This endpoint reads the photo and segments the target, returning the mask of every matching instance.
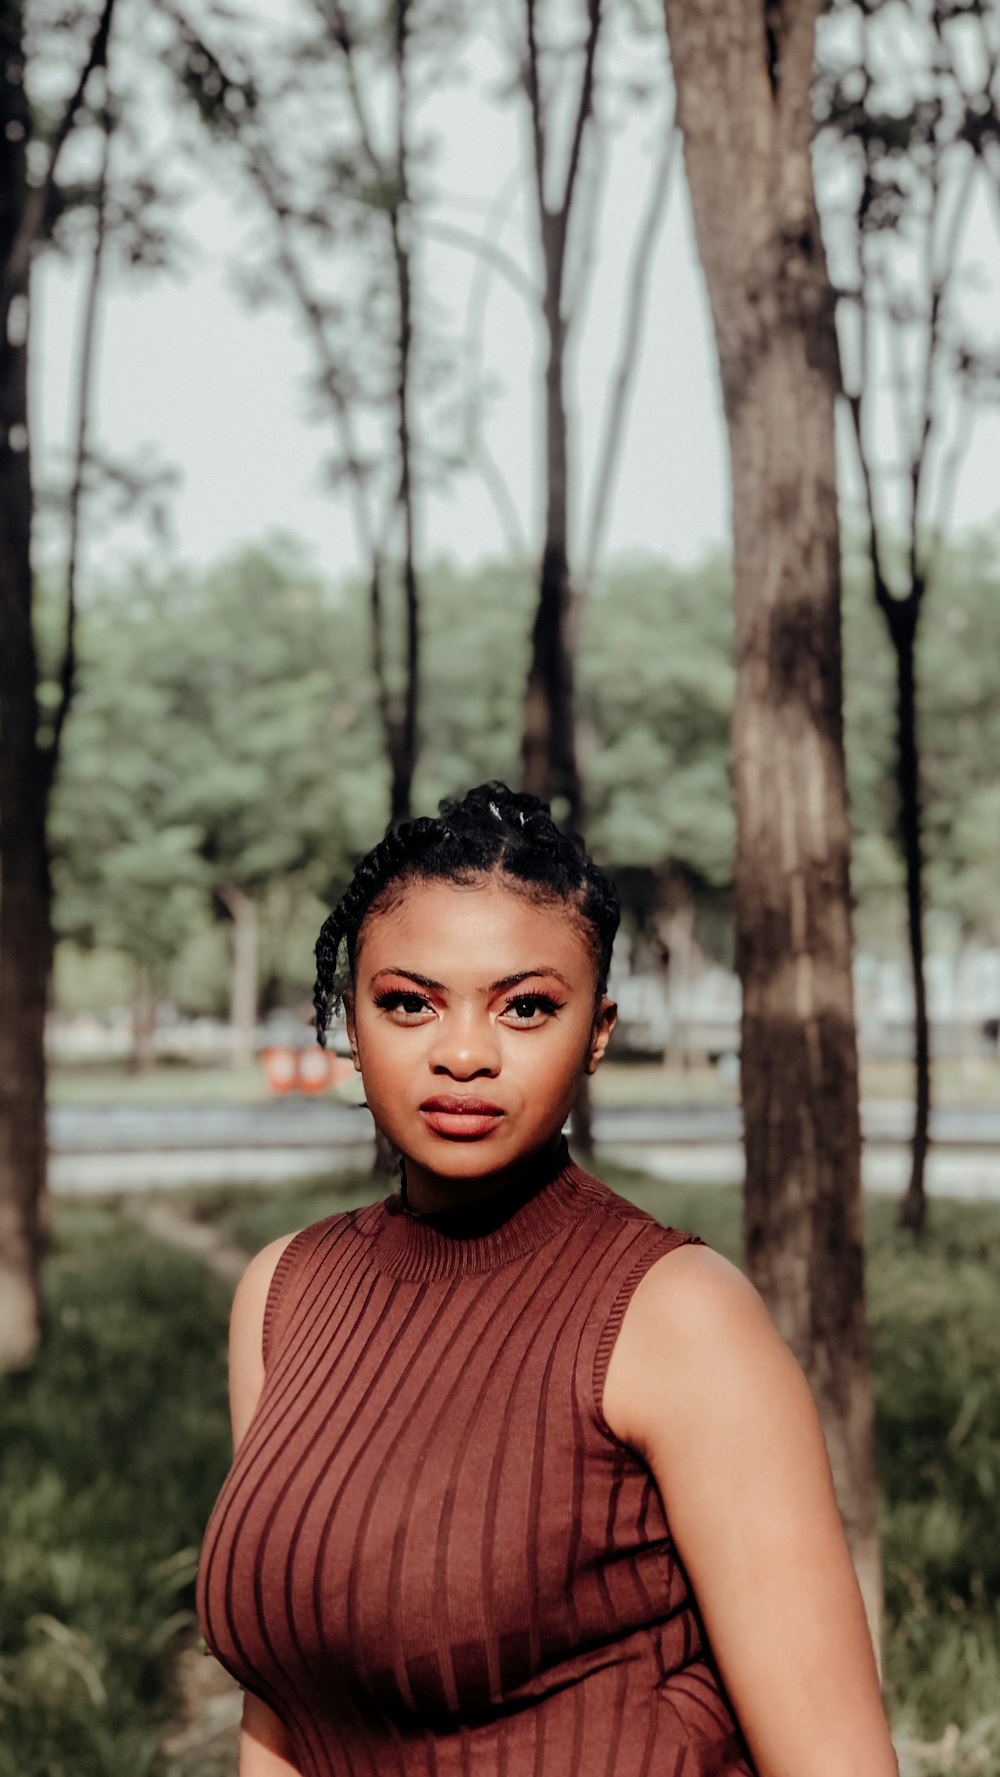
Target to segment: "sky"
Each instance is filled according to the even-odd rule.
[[[233,178],[218,176],[206,147],[202,172],[177,172],[189,195],[179,214],[190,246],[182,273],[116,280],[103,305],[99,333],[96,443],[121,459],[159,461],[179,472],[171,507],[174,551],[196,565],[282,529],[303,538],[321,570],[337,578],[356,567],[357,547],[344,497],[323,484],[329,435],[308,413],[308,348],[288,308],[250,309],[237,289],[238,272],[262,237]],[[604,546],[605,558],[641,551],[688,563],[729,538],[728,462],[714,350],[681,163],[677,155],[652,267],[641,358]],[[525,183],[527,141],[518,101],[496,96],[502,67],[497,46],[484,34],[470,44],[457,78],[423,107],[420,122],[438,141],[434,224],[489,232],[532,277],[538,276]],[[590,294],[572,352],[573,530],[578,552],[586,532],[602,423],[619,346],[630,255],[671,103],[667,76],[661,104],[627,110],[616,127],[596,232]],[[498,275],[488,280],[480,366],[489,394],[485,441],[502,471],[525,552],[534,555],[539,537],[541,344],[523,299]],[[43,466],[71,435],[82,295],[81,266],[49,258],[36,277],[32,445]],[[510,552],[510,533],[482,475],[474,468],[420,503],[418,547],[425,560],[443,554],[464,565]],[[421,246],[416,267],[422,301],[433,303],[457,354],[466,350],[469,310],[479,259],[464,248],[440,238],[435,227]],[[954,518],[959,527],[993,518],[1000,506],[1000,485],[995,474],[1000,427],[995,414],[981,422],[959,485]],[[128,523],[86,535],[86,563],[95,576],[151,543]],[[841,433],[842,498],[849,504],[858,492],[851,440]],[[974,211],[972,245],[989,220]],[[498,225],[497,193],[510,196]]]

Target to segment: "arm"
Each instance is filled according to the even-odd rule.
[[[613,1434],[640,1452],[656,1479],[676,1544],[692,1582],[718,1664],[761,1777],[898,1777],[866,1617],[839,1516],[822,1432],[803,1373],[775,1329],[757,1292],[729,1262],[705,1248],[687,1246],[654,1263],[634,1292],[614,1347],[605,1386],[604,1413]]]
[[[274,1241],[252,1260],[239,1284],[233,1301],[229,1333],[229,1393],[234,1449],[238,1448],[254,1413],[264,1382],[262,1347],[263,1318],[267,1296],[278,1261],[293,1235]],[[256,1696],[245,1692],[239,1748],[239,1777],[298,1777],[298,1768],[290,1763],[287,1736],[277,1716]]]

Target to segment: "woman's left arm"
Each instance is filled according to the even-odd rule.
[[[881,1701],[877,1671],[864,1609],[837,1508],[825,1445],[811,1396],[798,1364],[774,1328],[760,1297],[735,1267],[707,1248],[690,1245],[654,1263],[633,1294],[614,1347],[604,1390],[604,1415],[613,1433],[644,1457],[657,1482],[679,1554],[691,1580],[716,1659],[761,1777],[897,1777],[897,1765]]]

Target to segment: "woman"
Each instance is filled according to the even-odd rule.
[[[561,1134],[581,1078],[600,1065],[616,1019],[605,985],[619,910],[613,886],[539,801],[492,783],[387,836],[364,861],[317,941],[317,1029],[321,1041],[338,998],[374,1119],[402,1156],[400,1192],[383,1202],[333,1216],[261,1252],[238,1287],[231,1323],[231,1394],[236,1456],[208,1528],[199,1574],[199,1608],[208,1643],[246,1689],[239,1777],[350,1777],[371,1772],[425,1777],[896,1777],[864,1613],[837,1511],[822,1437],[803,1376],[743,1276],[694,1238],[663,1227],[573,1164]]]

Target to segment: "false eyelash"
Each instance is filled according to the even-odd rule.
[[[375,995],[375,1004],[380,1007],[399,1005],[408,1000],[419,1001],[421,1005],[429,1004],[425,996],[415,990],[387,989]]]
[[[505,1008],[522,1003],[529,1003],[548,1012],[553,1013],[560,1009],[565,1002],[559,1001],[544,993],[515,994],[508,1002]]]

